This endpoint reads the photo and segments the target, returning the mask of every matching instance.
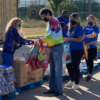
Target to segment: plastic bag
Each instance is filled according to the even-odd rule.
[[[70,44],[68,43],[67,42],[65,46],[64,44],[64,51],[62,57],[62,62],[65,63],[71,63],[72,62],[71,59],[71,55]]]

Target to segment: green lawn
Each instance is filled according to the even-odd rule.
[[[25,38],[33,36],[40,36],[45,35],[45,28],[25,28],[22,30],[25,30]]]

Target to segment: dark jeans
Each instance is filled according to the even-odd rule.
[[[82,48],[81,50],[77,50],[71,51],[71,55],[72,63],[70,63],[66,64],[69,74],[71,81],[75,81],[75,84],[79,84],[80,72],[79,65],[81,61],[82,56],[83,56],[84,51]]]
[[[95,58],[97,54],[97,48],[92,48],[88,49],[88,60],[86,60],[88,70],[89,74],[92,74],[93,68],[93,61]]]

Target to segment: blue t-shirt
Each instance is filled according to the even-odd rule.
[[[77,27],[73,27],[72,31],[69,35],[68,37],[71,38],[78,38],[79,36],[83,36],[83,31],[82,27],[78,25]],[[69,41],[70,45],[71,51],[75,50],[79,50],[84,49],[83,41],[79,42],[77,42]]]
[[[64,30],[66,34],[65,35],[67,34],[68,30],[69,17],[67,19],[63,18],[61,17],[63,16],[61,16],[57,17],[57,18],[59,22],[64,22],[66,25],[66,29]],[[67,36],[66,35],[66,37],[67,37]]]
[[[65,30],[62,30],[62,34],[64,38],[68,37],[66,32],[66,28]]]
[[[84,27],[84,31],[85,35],[88,35],[93,33],[93,32],[97,33],[97,36],[93,38],[87,38],[86,44],[87,43],[94,41],[97,41],[99,32],[99,27],[96,25],[92,27],[91,27],[88,25]],[[96,46],[94,45],[90,45],[90,48],[96,48]]]

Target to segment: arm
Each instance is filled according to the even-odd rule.
[[[63,43],[62,30],[61,30],[61,27],[58,21],[54,19],[51,21],[51,23],[48,25],[48,27],[47,27],[47,31],[46,31],[48,34],[43,38],[43,40],[47,45],[50,46],[50,47],[57,44]],[[49,26],[50,25],[50,26]]]
[[[66,42],[72,41],[75,42],[81,42],[82,40],[82,36],[77,37],[79,38],[64,38],[63,40]]]
[[[86,35],[84,36],[85,39],[85,36],[88,38],[93,38],[96,37],[98,34],[99,33],[99,28],[97,27],[94,28],[94,30],[92,34]]]
[[[93,38],[97,36],[97,33],[93,32],[92,34],[86,35],[84,35],[88,38]]]
[[[32,40],[28,40],[24,39],[21,37],[20,36],[16,29],[14,27],[12,30],[13,39],[17,42],[21,43],[23,45],[30,45],[34,43]]]
[[[76,34],[77,38],[64,38],[64,41],[67,42],[71,41],[76,42],[81,42],[83,37],[83,31],[81,27],[79,25],[77,29],[76,29],[74,34]]]
[[[70,41],[77,42],[81,42],[82,40],[82,36],[77,37],[79,38],[70,38],[69,37]]]

